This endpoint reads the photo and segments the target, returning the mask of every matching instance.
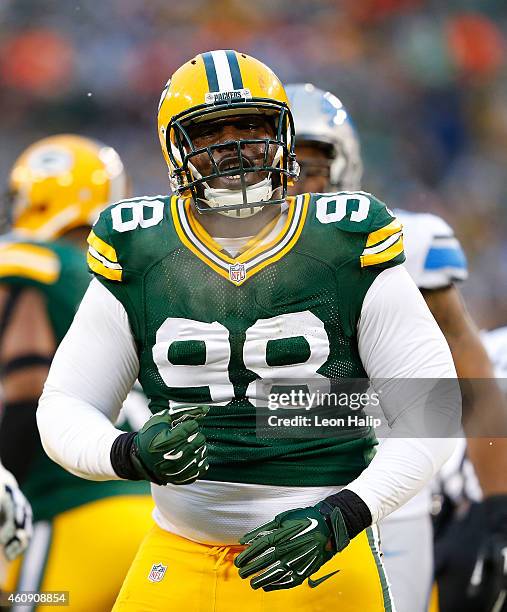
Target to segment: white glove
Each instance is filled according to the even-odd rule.
[[[25,551],[28,545],[32,535],[32,511],[29,503],[21,491],[13,475],[0,464],[0,544],[3,548],[5,556],[8,560],[12,560]]]

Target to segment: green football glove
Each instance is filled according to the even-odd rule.
[[[133,443],[131,460],[136,470],[147,480],[160,484],[188,484],[194,481],[208,469],[206,440],[200,429],[195,417],[186,419],[174,425],[169,414],[169,410],[165,410],[150,418],[136,435]]]
[[[246,578],[255,574],[250,583],[253,589],[262,588],[266,591],[291,588],[302,583],[338,552],[344,549],[350,541],[342,514],[339,508],[333,508],[326,516],[320,512],[321,503],[315,506],[286,511],[276,516],[274,520],[251,531],[241,538],[240,543],[249,546],[234,559],[241,578]]]
[[[172,418],[168,409],[153,415],[137,433],[123,434],[114,441],[111,451],[111,462],[115,471],[120,477],[132,480],[147,480],[159,485],[174,484],[189,484],[204,474],[208,467],[206,440],[200,429],[197,419],[205,415],[210,410],[208,406],[191,407],[176,419]]]

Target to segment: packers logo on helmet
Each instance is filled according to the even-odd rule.
[[[180,67],[167,83],[161,97],[158,115],[158,132],[164,157],[168,166],[171,184],[176,193],[191,193],[197,209],[201,212],[217,211],[234,217],[243,217],[256,213],[263,205],[285,201],[288,182],[297,178],[298,170],[294,152],[294,125],[284,88],[274,73],[258,60],[232,50],[218,50],[200,54]],[[196,147],[191,134],[213,121],[241,115],[263,117],[268,120],[272,129],[272,136],[214,142],[206,146]],[[219,168],[214,157],[217,151],[229,147],[235,161],[226,168]],[[215,180],[221,177],[237,177],[241,185],[236,189],[219,189],[213,186]],[[261,161],[254,163],[243,152],[245,145],[254,145],[264,153],[258,156]],[[204,175],[196,160],[205,156],[209,170]],[[253,185],[251,176],[263,176]]]
[[[15,162],[10,174],[9,187],[11,198],[10,216],[13,229],[27,237],[42,240],[53,239],[72,229],[82,226],[91,226],[101,210],[114,201],[128,197],[127,179],[121,159],[114,149],[94,140],[74,135],[59,135],[42,139],[28,147]]]

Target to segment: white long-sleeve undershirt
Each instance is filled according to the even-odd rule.
[[[415,422],[414,410],[423,409],[432,381],[457,378],[450,350],[444,337],[429,310],[424,299],[404,267],[398,266],[380,274],[365,296],[358,328],[358,343],[360,356],[370,380],[379,382],[382,393],[382,408],[393,428],[391,436],[383,441],[369,466],[347,488],[359,495],[370,508],[374,522],[379,521],[421,491],[452,453],[457,443],[455,438],[424,438],[424,426]],[[442,406],[425,406],[438,414],[428,428],[434,434],[435,425],[446,420],[440,415],[450,415],[449,432],[456,434],[459,426],[460,408],[459,387],[450,380],[448,385],[430,397],[436,401],[442,401]],[[414,404],[407,407],[403,420],[398,417],[399,407],[411,400]],[[410,429],[404,438],[397,430],[397,417],[401,427]]]
[[[110,462],[110,446],[121,432],[113,426],[121,405],[138,374],[139,363],[127,315],[121,303],[97,281],[93,279],[70,329],[57,351],[39,405],[37,416],[42,442],[47,453],[52,459],[74,474],[94,480],[118,479]],[[380,273],[366,294],[358,327],[359,353],[369,379],[424,378],[452,378],[456,375],[450,351],[444,338],[417,288],[403,267],[399,266]],[[374,521],[378,521],[417,493],[450,455],[455,445],[454,439],[406,438],[393,437],[382,444],[370,465],[347,488],[357,493],[369,507]],[[396,425],[396,416],[383,401],[382,407],[388,420]],[[389,398],[389,386],[387,382],[385,396]]]
[[[114,427],[123,402],[136,380],[139,368],[139,362],[133,337],[131,333],[127,314],[122,304],[96,280],[92,280],[69,330],[56,352],[39,404],[37,420],[43,446],[50,458],[75,475],[92,480],[103,480],[120,479],[113,470],[110,459],[110,449],[115,438],[123,432]]]

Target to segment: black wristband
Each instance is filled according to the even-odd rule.
[[[331,514],[334,508],[339,508],[341,512],[349,538],[353,538],[365,529],[371,525],[372,521],[371,513],[368,507],[362,499],[355,493],[347,489],[343,490],[324,499],[320,506],[319,510],[327,519]]]
[[[127,433],[123,433],[115,439],[112,445],[110,453],[110,458],[112,466],[116,474],[121,478],[128,480],[141,480],[143,479],[137,472],[132,462],[131,457],[136,432],[131,432]]]

